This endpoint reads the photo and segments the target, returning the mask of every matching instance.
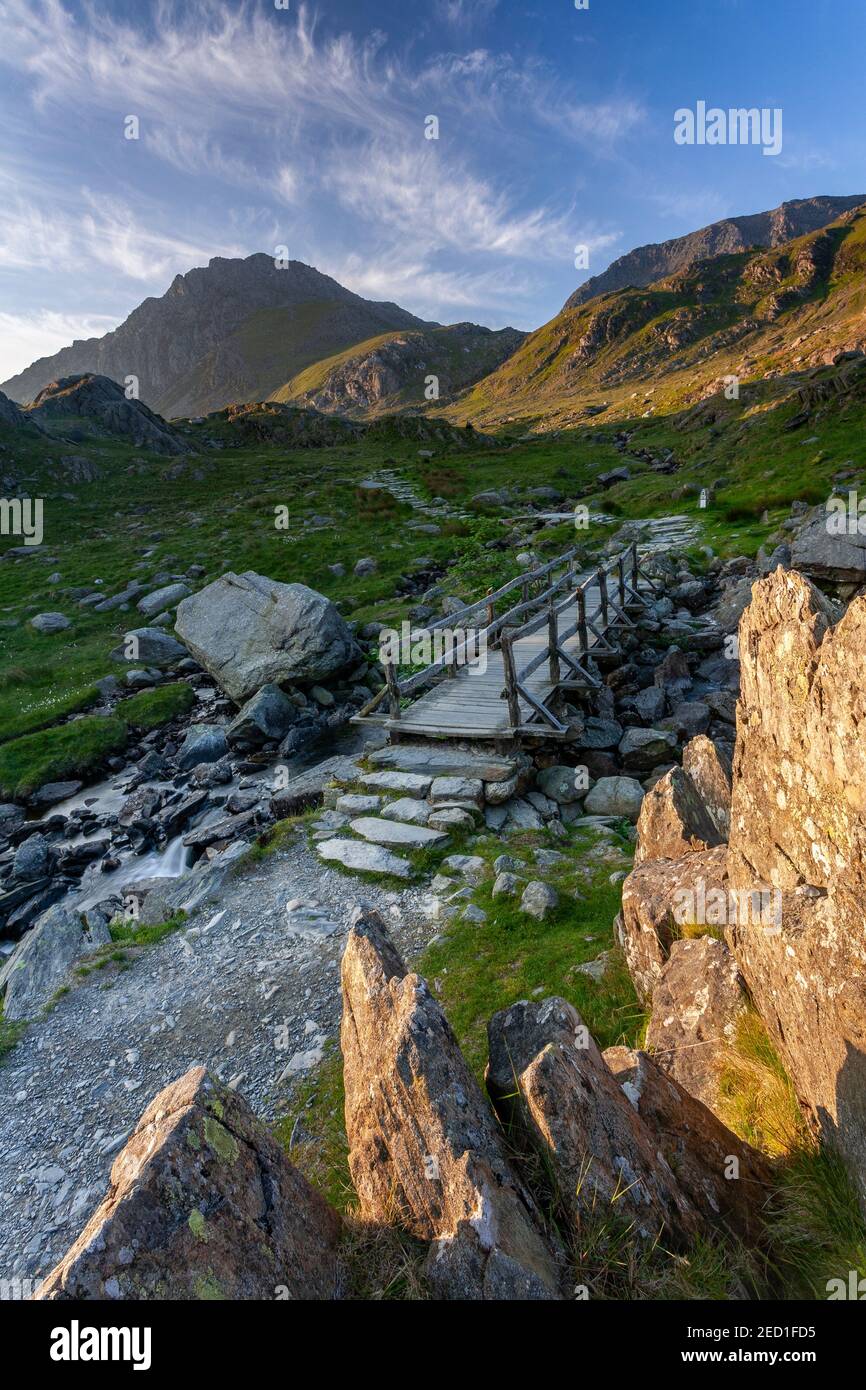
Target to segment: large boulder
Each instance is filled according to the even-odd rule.
[[[175,628],[194,657],[207,669],[231,699],[240,704],[267,683],[312,682],[326,680],[347,667],[357,650],[350,630],[333,602],[303,584],[283,584],[249,571],[239,575],[230,572],[179,603]]]
[[[650,1000],[672,944],[687,925],[727,926],[729,918],[727,847],[721,847],[690,854],[678,860],[649,860],[638,864],[623,882],[621,911],[615,923],[617,937],[637,991],[646,1002]]]
[[[659,1066],[646,1052],[614,1047],[604,1051],[603,1059],[658,1145],[661,1154],[675,1173],[680,1187],[701,1214],[714,1226],[720,1221],[735,1235],[752,1243],[761,1236],[764,1210],[773,1171],[767,1158],[739,1139],[705,1106]]]
[[[678,859],[690,853],[704,851],[720,844],[724,838],[719,832],[689,775],[676,766],[658,780],[644,798],[637,826],[636,863],[657,859]]]
[[[741,686],[734,768],[729,861],[731,883],[743,903],[771,900],[758,921],[740,910],[727,935],[750,992],[786,1064],[799,1097],[810,1108],[826,1138],[847,1157],[857,1177],[866,1204],[866,772],[866,688],[863,681],[863,654],[866,649],[866,597],[856,597],[836,625],[831,604],[799,573],[778,571],[755,585],[753,601],[740,624]]]
[[[407,971],[377,913],[359,911],[354,918],[342,963],[343,1008],[341,1043],[344,1061],[346,1130],[351,1174],[364,1217],[389,1223],[396,1214],[412,1235],[432,1243],[425,1271],[436,1296],[449,1299],[549,1299],[560,1297],[560,1272],[535,1203],[510,1163],[500,1131],[441,1011],[423,979]]]
[[[89,924],[74,912],[56,903],[41,915],[0,970],[0,995],[5,990],[3,1013],[8,1021],[19,1021],[35,1017],[48,1003],[67,977],[72,966],[79,957],[111,940],[107,928],[96,922]]]
[[[658,1065],[711,1110],[718,1111],[720,1082],[725,1061],[736,1041],[738,1025],[747,1007],[747,999],[736,962],[725,943],[711,935],[673,941],[653,991],[651,1016],[645,1043]]]
[[[296,1169],[241,1096],[197,1066],[160,1092],[144,1111],[131,1138],[113,1163],[109,1192],[69,1251],[41,1285],[37,1298],[52,1300],[271,1300],[278,1298],[327,1301],[340,1295],[339,1247],[341,1220]]]
[[[493,1016],[488,1026],[489,1056],[486,1086],[505,1124],[521,1127],[554,1174],[556,1187],[567,1218],[580,1228],[587,1220],[617,1218],[633,1223],[635,1234],[649,1243],[663,1235],[663,1243],[686,1244],[696,1236],[702,1224],[693,1205],[681,1190],[674,1173],[658,1152],[658,1146],[608,1068],[576,1010],[564,1000],[556,997],[537,1002],[521,1001]]]
[[[677,736],[672,730],[633,727],[627,729],[619,744],[618,749],[623,765],[626,769],[648,772],[658,765],[671,759],[677,748]]]
[[[840,583],[862,584],[866,579],[866,535],[857,530],[849,534],[846,518],[830,511],[825,505],[813,508],[806,516],[793,541],[791,552],[791,566],[807,575]],[[845,499],[840,499],[844,507]]]

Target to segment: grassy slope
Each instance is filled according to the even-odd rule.
[[[866,213],[849,215],[825,231],[811,234],[772,251],[721,257],[648,287],[609,294],[564,312],[529,336],[515,354],[445,411],[453,420],[470,418],[479,429],[511,422],[567,424],[581,420],[588,405],[607,404],[604,420],[624,420],[649,410],[666,415],[696,402],[711,383],[731,373],[757,383],[774,373],[798,372],[816,349],[839,347],[862,333],[862,317],[866,303]],[[784,296],[778,317],[772,303]]]

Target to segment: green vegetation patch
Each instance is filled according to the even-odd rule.
[[[195,695],[191,686],[184,682],[177,682],[141,692],[120,702],[113,713],[136,730],[148,731],[187,713],[195,703]]]
[[[122,721],[113,717],[85,716],[71,722],[12,740],[0,746],[0,791],[5,797],[27,796],[45,783],[72,778],[83,778],[96,770],[108,756],[122,751],[128,739],[128,728]]]

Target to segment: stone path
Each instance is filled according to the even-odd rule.
[[[33,1023],[0,1068],[0,1281],[46,1274],[69,1246],[104,1193],[111,1164],[147,1102],[167,1083],[200,1062],[240,1089],[258,1114],[270,1119],[279,1112],[294,1079],[318,1060],[327,1039],[336,1036],[339,1020],[339,961],[352,907],[361,898],[383,910],[400,949],[411,958],[437,929],[419,913],[417,890],[388,891],[374,884],[353,883],[321,863],[300,843],[251,864],[224,888],[219,905],[191,917],[189,926],[142,953],[124,972],[96,971],[58,1002],[47,1019]]]

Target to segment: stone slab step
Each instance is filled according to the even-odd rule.
[[[430,805],[427,801],[406,797],[402,797],[383,806],[379,814],[384,818],[409,824],[420,825],[426,825],[431,811]]]
[[[378,845],[359,840],[353,840],[333,838],[318,844],[316,848],[319,857],[326,861],[335,861],[356,872],[384,873],[403,879],[409,878],[412,871],[410,862]]]
[[[504,781],[517,773],[518,765],[516,761],[466,752],[456,748],[444,748],[440,749],[423,746],[397,744],[381,748],[370,755],[370,764],[377,768],[386,768],[406,772],[429,773],[431,777],[461,776],[474,778],[483,781]]]
[[[427,797],[433,778],[432,776],[400,771],[377,771],[379,772],[363,774],[359,779],[362,786],[373,791],[393,791],[420,798]]]
[[[446,842],[449,837],[443,832],[429,829],[425,826],[414,825],[372,817],[361,817],[350,822],[351,829],[365,840],[378,845],[391,845],[406,848],[424,848]]]

